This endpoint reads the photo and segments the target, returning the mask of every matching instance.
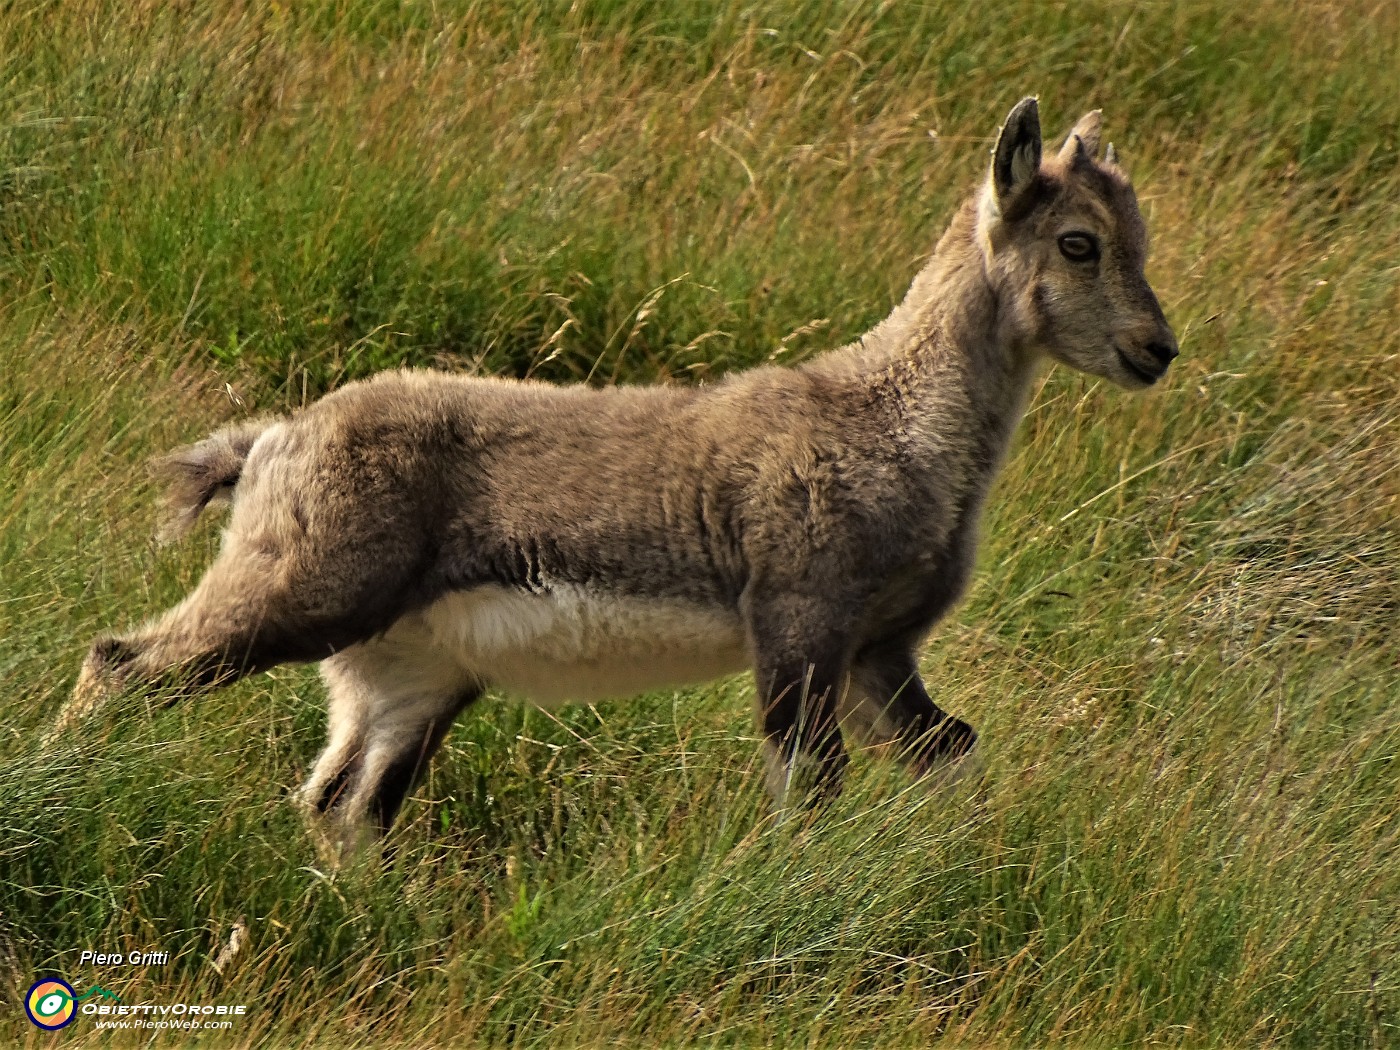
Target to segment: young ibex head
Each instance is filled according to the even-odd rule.
[[[1037,100],[1027,97],[1012,110],[1000,132],[979,209],[979,238],[988,277],[1002,304],[1014,341],[1041,351],[1070,366],[1133,390],[1150,385],[1162,376],[1178,352],[1176,339],[1144,274],[1148,235],[1130,181],[1118,166],[1111,144],[1104,160],[1097,159],[1101,118],[1097,110],[1080,119],[1056,156],[1043,162]]]

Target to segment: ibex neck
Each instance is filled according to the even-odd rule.
[[[906,297],[884,322],[850,346],[829,356],[830,364],[857,382],[877,388],[894,415],[895,436],[916,456],[938,457],[970,486],[984,491],[1000,463],[1024,409],[1037,368],[1038,355],[1016,338],[985,268],[983,252],[976,241],[976,200],[965,203],[940,241],[932,259],[914,281]]]

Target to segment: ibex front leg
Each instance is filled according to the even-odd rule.
[[[911,642],[895,640],[888,643],[867,645],[854,657],[852,673],[852,715],[863,727],[871,743],[894,743],[899,756],[917,777],[927,776],[971,753],[978,735],[967,723],[941,710],[930,697],[920,677]]]
[[[763,734],[769,789],[777,805],[783,805],[796,782],[813,801],[829,800],[839,793],[848,759],[839,728],[838,712],[842,694],[847,687],[849,643],[833,612],[820,603],[789,595],[751,595],[746,612],[751,642],[754,651],[759,725]]]

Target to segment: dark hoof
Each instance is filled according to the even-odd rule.
[[[817,773],[805,794],[804,803],[810,811],[820,811],[832,805],[842,794],[845,783],[845,760],[835,764],[823,766]]]
[[[912,766],[919,776],[926,776],[963,758],[974,750],[977,740],[977,733],[971,726],[959,719],[949,717],[940,723],[912,745],[907,753]]]
[[[931,756],[939,760],[948,761],[958,759],[972,751],[977,741],[977,733],[970,725],[956,718],[950,718],[934,731],[930,743]]]

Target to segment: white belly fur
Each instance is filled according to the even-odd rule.
[[[750,663],[738,615],[723,609],[678,601],[632,597],[560,584],[543,594],[531,594],[492,585],[447,595],[419,614],[435,646],[480,679],[542,706],[625,696],[644,691],[701,682],[745,669]]]

